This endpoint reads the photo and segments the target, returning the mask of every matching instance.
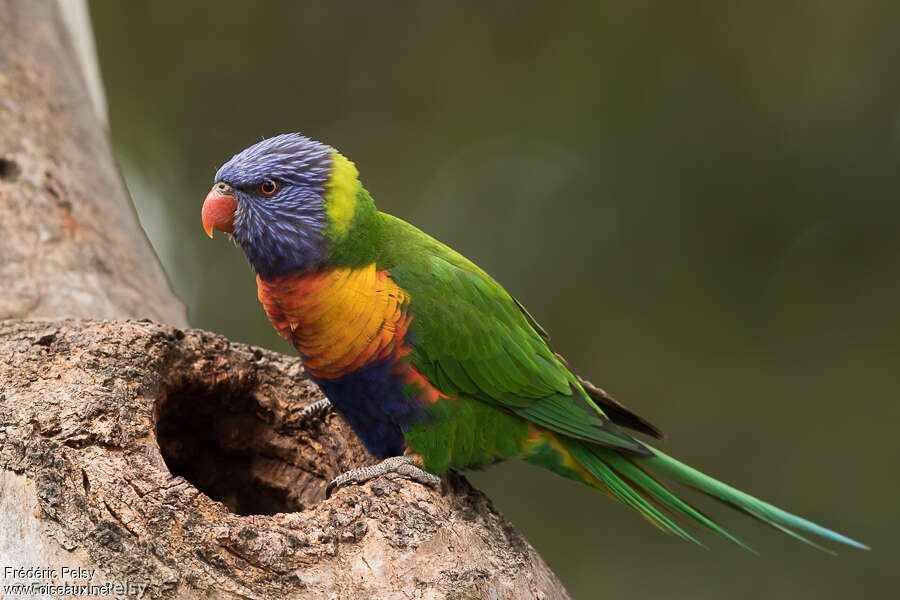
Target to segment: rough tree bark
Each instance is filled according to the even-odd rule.
[[[565,590],[536,552],[463,477],[452,475],[443,494],[392,476],[324,498],[324,484],[341,470],[374,462],[339,416],[302,424],[296,413],[319,395],[297,359],[234,343],[209,333],[183,329],[187,319],[138,225],[113,162],[101,117],[87,94],[68,31],[53,1],[0,0],[0,279],[0,429],[0,567],[39,567],[57,570],[47,576],[0,572],[0,585],[36,581],[58,584],[75,579],[61,568],[97,568],[91,583],[117,582],[145,586],[145,598],[566,598]],[[67,317],[121,320],[113,321],[58,320]]]
[[[341,471],[372,460],[341,418],[331,415],[323,421],[300,422],[296,415],[319,394],[305,377],[298,359],[242,345],[203,331],[177,329],[144,321],[13,321],[0,322],[0,460],[5,485],[24,479],[36,491],[35,504],[46,540],[74,553],[61,564],[100,566],[107,581],[149,584],[148,598],[200,598],[212,590],[225,597],[274,598],[560,598],[564,590],[532,548],[463,477],[451,476],[444,494],[396,477],[383,477],[367,485],[343,488],[324,501],[325,483]]]

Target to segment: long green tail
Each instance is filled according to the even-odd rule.
[[[702,473],[649,446],[656,456],[647,458],[625,456],[611,449],[561,437],[561,441],[573,458],[601,483],[608,493],[640,512],[655,525],[678,536],[703,545],[675,521],[685,518],[721,534],[746,549],[751,549],[711,519],[683,500],[657,479],[656,475],[663,476],[701,491],[791,536],[826,552],[832,552],[801,535],[814,534],[823,538],[861,549],[869,548],[852,539],[762,501]]]

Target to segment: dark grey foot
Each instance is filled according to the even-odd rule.
[[[315,418],[321,418],[323,417],[333,410],[332,403],[327,399],[322,399],[311,404],[302,410],[298,416],[298,420],[302,423]]]
[[[326,489],[326,498],[330,497],[334,490],[349,484],[360,484],[383,475],[394,473],[427,486],[440,489],[441,479],[437,476],[427,472],[415,464],[417,458],[412,455],[403,455],[405,456],[390,457],[375,465],[353,469],[339,475],[330,482]]]

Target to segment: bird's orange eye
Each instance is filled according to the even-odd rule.
[[[266,195],[273,195],[277,191],[278,187],[275,181],[268,179],[260,184],[259,188],[262,193]]]

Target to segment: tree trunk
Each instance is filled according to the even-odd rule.
[[[0,418],[5,507],[30,521],[21,549],[41,549],[26,561],[6,561],[11,564],[102,568],[93,581],[145,585],[150,598],[201,598],[213,590],[223,597],[276,598],[564,598],[562,587],[532,548],[463,477],[451,475],[444,494],[395,476],[341,489],[324,501],[325,484],[342,470],[374,461],[342,419],[332,415],[323,421],[299,422],[297,415],[319,392],[304,376],[299,359],[241,345],[202,331],[177,329],[144,321],[7,321],[0,324]],[[22,528],[7,518],[0,526],[9,547],[17,544],[8,531]],[[46,547],[56,545],[73,554],[42,559]],[[23,516],[22,495],[37,511]],[[19,495],[6,497],[10,485]]]
[[[182,329],[187,319],[137,223],[112,159],[98,99],[87,94],[83,50],[87,32],[83,2],[64,26],[53,0],[0,0],[0,586],[42,582],[44,587],[0,591],[0,597],[148,597],[148,598],[567,598],[560,581],[483,494],[452,473],[442,494],[392,475],[324,497],[325,482],[342,470],[374,462],[344,421],[336,416],[300,423],[296,415],[320,394],[305,376],[298,359],[234,343],[207,332]],[[74,583],[98,586],[90,591],[47,587]],[[144,320],[72,321],[61,317]],[[72,51],[72,38],[79,40],[80,55]]]
[[[188,324],[184,307],[172,293],[162,270],[139,225],[111,155],[107,134],[89,94],[68,31],[58,13],[56,1],[0,0],[0,207],[0,276],[4,288],[0,298],[0,318],[69,317],[112,318],[145,317],[179,326]]]

